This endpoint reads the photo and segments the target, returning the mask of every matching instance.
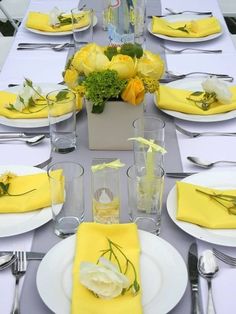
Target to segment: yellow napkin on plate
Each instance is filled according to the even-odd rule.
[[[141,291],[134,297],[130,292],[110,300],[106,300],[95,297],[93,293],[79,283],[79,267],[81,262],[84,261],[96,263],[101,254],[101,250],[108,248],[108,244],[107,237],[111,240],[122,247],[122,250],[133,263],[137,272],[139,285],[140,283],[140,268],[139,264],[140,248],[137,229],[136,225],[132,223],[128,224],[114,224],[109,225],[92,223],[82,223],[78,229],[75,250],[75,255],[73,267],[73,282],[72,303],[71,314],[92,314],[96,313],[103,314],[142,314],[141,295]]]
[[[177,193],[177,211],[176,218],[178,219],[205,227],[215,229],[229,229],[236,228],[236,215],[229,214],[227,210],[224,206],[219,204],[216,200],[212,199],[208,196],[196,191],[196,189],[209,193],[213,194],[214,192],[218,194],[222,193],[226,195],[232,195],[236,196],[236,190],[218,190],[195,185],[187,183],[181,181],[176,183]]]
[[[152,32],[155,33],[164,35],[172,37],[197,38],[208,36],[217,33],[221,32],[221,27],[219,21],[214,17],[209,17],[201,19],[189,21],[168,22],[165,18],[153,17],[152,20]],[[183,28],[188,31],[176,30],[179,28]]]
[[[24,193],[33,189],[37,189],[36,190],[26,194],[18,196],[11,196],[5,195],[0,197],[0,213],[20,213],[27,212],[35,210],[42,208],[51,206],[51,202],[50,189],[48,177],[46,173],[38,173],[40,174],[25,175],[21,176],[17,176],[11,179],[10,178],[9,194],[19,194]],[[56,170],[55,172],[57,176],[62,178],[62,170]]]
[[[47,118],[48,116],[48,110],[46,101],[40,104],[44,104],[46,106],[40,106],[37,108],[31,109],[32,111],[36,111],[42,108],[45,108],[37,112],[33,112],[29,113],[27,109],[22,112],[14,111],[15,110],[10,110],[6,108],[9,104],[14,104],[18,95],[4,91],[0,91],[0,116],[1,116],[12,119],[20,119]],[[77,109],[79,112],[82,108],[82,99],[81,97],[77,97]],[[61,112],[58,112],[58,115],[62,115],[66,113],[66,112],[62,110]]]
[[[49,25],[49,15],[44,13],[36,12],[29,12],[26,23],[26,27],[29,28],[35,29],[40,31],[51,32],[62,32],[71,31],[72,29],[72,24],[66,25],[61,26],[56,28]],[[89,18],[88,14],[85,13],[81,13],[82,18],[80,20],[77,24],[77,28],[81,28],[86,26],[89,25]],[[71,15],[69,14],[63,14],[63,16],[67,17],[71,17]]]
[[[182,89],[173,88],[165,85],[160,84],[158,92],[156,92],[156,102],[159,109],[176,111],[188,114],[201,115],[210,115],[222,113],[231,111],[236,109],[236,86],[229,87],[232,94],[232,98],[231,103],[227,104],[223,104],[219,102],[215,102],[211,105],[209,109],[205,111],[198,107],[193,101],[187,100],[187,98],[193,91],[186,90]]]

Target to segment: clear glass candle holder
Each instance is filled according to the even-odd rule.
[[[108,224],[115,223],[119,223],[120,211],[120,170],[112,168],[106,167],[99,170],[91,171],[92,176],[91,181],[92,207],[93,211],[93,218],[95,222]],[[92,163],[92,167],[102,165],[113,161],[116,159],[108,159],[103,158],[99,159],[94,159]]]

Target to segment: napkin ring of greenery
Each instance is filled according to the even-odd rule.
[[[211,104],[217,101],[216,93],[213,92],[211,93],[201,91],[197,91],[192,93],[185,99],[192,101],[197,106],[201,109],[205,111],[206,111],[210,108]],[[202,96],[201,98],[199,97]]]
[[[223,207],[227,209],[228,214],[231,214],[236,215],[236,196],[223,194],[211,193],[213,194],[197,189],[196,190],[196,191],[206,195],[210,197],[210,198],[214,200],[219,204],[223,206]],[[223,203],[229,204],[229,206],[228,206]]]
[[[18,175],[15,174],[10,172],[6,172],[0,176],[0,197],[7,196],[21,196],[27,194],[36,190],[37,189],[33,189],[19,194],[13,194],[9,193],[10,182],[11,180],[12,179]]]
[[[25,80],[23,84],[23,90],[18,93],[16,101],[14,104],[9,103],[6,107],[8,110],[20,112],[24,114],[30,114],[39,112],[47,108],[47,102],[46,97],[42,95],[37,88],[30,79],[25,78]],[[61,101],[67,98],[67,94],[68,92],[64,90],[61,90],[56,96],[56,101]],[[40,107],[39,109],[37,108]]]

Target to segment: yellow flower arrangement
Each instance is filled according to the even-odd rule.
[[[144,51],[140,45],[136,44],[125,44],[120,47],[104,47],[91,43],[80,49],[72,58],[68,63],[64,72],[64,80],[68,87],[85,97],[93,103],[93,113],[99,113],[103,112],[105,104],[108,100],[113,99],[122,100],[134,105],[138,105],[143,102],[144,97],[146,93],[154,93],[159,87],[158,81],[164,73],[164,64],[160,56],[149,51]]]

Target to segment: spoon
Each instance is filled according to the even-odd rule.
[[[8,267],[14,263],[16,259],[16,258],[15,254],[8,254],[0,256],[0,270],[2,270]]]
[[[57,51],[61,51],[65,49],[66,48],[71,46],[71,44],[65,43],[63,44],[59,44],[53,47],[52,46],[52,50]]]
[[[200,275],[207,280],[208,290],[207,309],[207,314],[214,314],[216,313],[212,292],[212,278],[214,278],[216,274],[219,270],[219,268],[215,261],[215,259],[213,253],[209,250],[206,251],[208,256],[209,257],[205,258],[202,256],[200,257],[198,263],[198,270]]]
[[[11,137],[13,138],[0,138],[0,144],[1,142],[14,141],[22,141],[26,143],[27,145],[32,146],[36,145],[43,141],[43,140],[45,137],[45,135],[39,135],[29,138]]]
[[[212,162],[200,159],[198,157],[188,156],[187,159],[196,165],[200,167],[208,169],[213,167],[215,164],[222,163],[236,164],[236,161],[225,161],[223,160]]]

